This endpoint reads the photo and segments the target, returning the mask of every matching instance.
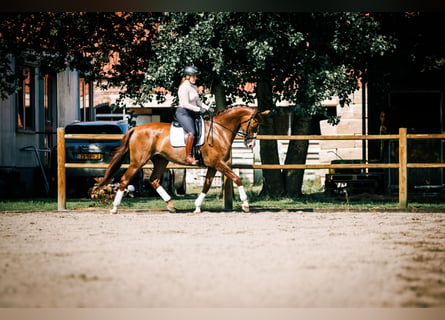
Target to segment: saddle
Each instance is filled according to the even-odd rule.
[[[170,127],[170,142],[173,147],[185,147],[185,132],[182,127],[178,121],[174,120]],[[198,116],[200,117],[195,120],[195,127],[197,132],[197,136],[195,138],[195,143],[194,147],[198,147],[203,145],[205,136],[204,131],[204,120],[202,116]]]

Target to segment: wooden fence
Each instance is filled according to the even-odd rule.
[[[406,128],[399,128],[399,134],[375,135],[334,135],[330,136],[312,135],[299,135],[295,136],[279,135],[257,135],[258,140],[399,140],[399,163],[365,163],[343,164],[284,164],[286,165],[271,164],[233,165],[232,168],[247,169],[358,169],[371,168],[398,169],[399,175],[399,207],[402,209],[408,207],[408,168],[445,168],[445,163],[408,163],[408,154],[407,143],[408,139],[445,139],[445,134],[408,134]],[[58,164],[58,210],[66,210],[66,168],[106,168],[108,164],[88,164],[66,163],[65,156],[65,139],[91,139],[112,140],[121,139],[122,135],[65,134],[63,128],[58,128],[57,132]],[[226,209],[231,209],[232,203],[232,182],[224,179],[224,203]],[[195,169],[198,167],[169,164],[166,168],[180,168]],[[143,168],[152,168],[152,164],[146,164]],[[122,167],[129,167],[125,163]]]

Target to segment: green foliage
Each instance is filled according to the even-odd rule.
[[[247,189],[250,204],[253,212],[258,211],[262,212],[281,210],[295,211],[299,210],[330,211],[346,211],[363,210],[371,212],[376,211],[400,211],[397,196],[362,195],[348,201],[343,197],[327,197],[321,193],[307,194],[300,198],[282,197],[277,199],[259,196],[258,189],[251,190]],[[20,212],[57,211],[57,199],[40,199],[36,200],[22,199],[0,200],[0,214],[10,214],[14,212]],[[142,209],[144,213],[157,212],[166,212],[164,201],[158,197],[152,198],[137,197],[133,198],[125,198],[120,207],[123,210],[137,211]],[[408,212],[424,211],[439,212],[444,212],[443,196],[432,199],[428,196],[421,199],[410,201],[408,209],[402,210]],[[93,210],[100,210],[106,212],[110,209],[111,204],[89,199],[68,199],[66,205],[72,213]],[[212,188],[202,205],[203,211],[224,212],[224,202],[220,195],[218,188]],[[191,212],[195,209],[194,202],[201,189],[197,188],[192,193],[174,198],[174,203],[179,213]],[[241,204],[236,195],[233,204],[233,211],[240,211]]]
[[[374,16],[358,13],[308,13],[216,12],[196,13],[165,13],[162,20],[159,37],[155,39],[153,47],[155,59],[147,73],[146,80],[142,91],[148,94],[146,99],[153,99],[156,95],[152,88],[163,87],[174,93],[177,89],[183,66],[193,64],[201,70],[199,81],[209,88],[216,84],[224,85],[226,104],[234,103],[236,97],[241,97],[245,103],[252,102],[256,98],[260,110],[273,108],[277,103],[284,100],[290,102],[297,119],[309,118],[318,114],[324,114],[328,111],[321,105],[324,100],[338,97],[342,106],[350,103],[350,95],[358,89],[359,80],[368,66],[368,62],[375,56],[380,56],[392,48],[392,42],[380,32],[379,25]],[[291,192],[279,183],[284,181],[279,172],[270,173],[265,172],[264,181],[268,194],[275,192],[281,194]],[[277,163],[277,149],[263,141],[260,149],[269,151],[261,153],[262,163]],[[288,153],[287,157],[297,152],[301,159],[306,159],[306,149],[300,148]],[[262,130],[267,134],[273,134],[273,126],[263,122]],[[254,84],[253,90],[246,90],[246,83]],[[329,121],[335,124],[340,120],[333,116]],[[299,183],[292,183],[293,188],[299,188]]]
[[[349,95],[358,89],[358,82],[372,57],[382,55],[393,48],[393,42],[387,37],[380,33],[379,24],[374,16],[357,13],[271,13],[251,12],[245,13],[233,12],[179,13],[163,13],[158,36],[153,43],[154,59],[147,72],[143,91],[151,94],[146,99],[155,98],[152,88],[163,87],[173,92],[177,89],[183,66],[192,64],[197,66],[201,71],[200,81],[210,88],[218,80],[225,86],[228,100],[233,101],[235,96],[241,96],[246,101],[251,101],[255,96],[244,90],[243,85],[249,82],[256,83],[265,78],[269,80],[273,91],[274,103],[285,100],[295,104],[294,113],[312,115],[322,112],[321,101],[338,96],[342,105],[349,104]]]
[[[138,13],[50,12],[32,13],[23,12],[19,13],[0,13],[0,69],[2,76],[0,87],[1,98],[5,98],[16,90],[15,82],[16,76],[15,71],[11,66],[10,61],[12,57],[19,63],[38,63],[41,73],[55,73],[68,68],[77,70],[89,80],[99,80],[102,87],[107,88],[111,86],[125,88],[124,94],[133,95],[138,93],[144,74],[148,67],[149,58],[152,53],[150,40],[154,36],[157,19],[155,14],[147,13]],[[114,61],[113,68],[105,68],[112,58],[116,58],[117,54],[120,60]]]
[[[394,47],[390,39],[381,33],[378,16],[356,12],[303,13],[299,12],[203,12],[127,13],[36,13],[2,14],[0,25],[1,52],[0,59],[13,55],[21,59],[35,59],[40,63],[42,72],[55,72],[68,67],[77,69],[89,79],[98,79],[104,88],[111,86],[120,87],[122,96],[133,97],[138,104],[155,99],[163,101],[165,92],[176,92],[185,65],[196,65],[201,72],[199,80],[207,89],[206,93],[219,92],[218,103],[223,106],[234,102],[236,97],[241,97],[244,102],[251,102],[257,97],[259,107],[269,109],[282,100],[289,101],[297,118],[309,117],[326,111],[321,104],[323,100],[338,97],[342,106],[349,103],[349,97],[358,87],[358,81],[373,57],[382,55]],[[0,83],[2,93],[11,91],[7,80]],[[119,57],[111,69],[104,67],[117,53]],[[246,83],[255,84],[253,90],[246,90]],[[0,63],[0,69],[8,69],[4,59]],[[261,159],[267,162],[265,158],[275,152],[270,152]],[[10,70],[6,75],[10,77],[15,70]],[[339,119],[333,118],[331,122],[336,123]]]
[[[269,79],[273,88],[275,103],[285,99],[296,105],[294,111],[315,114],[321,111],[320,101],[338,95],[342,104],[348,104],[348,95],[357,88],[357,81],[373,56],[383,54],[392,48],[392,42],[379,32],[379,24],[373,15],[357,13],[294,13],[230,12],[100,13],[88,12],[44,12],[39,13],[2,13],[0,25],[0,70],[3,76],[0,83],[0,90],[3,98],[17,89],[14,84],[15,75],[9,62],[13,55],[18,61],[39,62],[42,73],[62,71],[66,68],[76,69],[89,79],[97,81],[104,89],[112,86],[121,88],[122,95],[133,97],[140,103],[153,99],[163,100],[163,94],[154,90],[162,87],[172,92],[176,91],[184,65],[196,65],[201,71],[200,81],[209,89],[216,83],[224,85],[228,101],[233,102],[235,96],[241,96],[246,101],[252,101],[254,94],[243,89],[245,83],[255,83],[264,78]],[[117,53],[119,58],[111,68],[104,68]]]

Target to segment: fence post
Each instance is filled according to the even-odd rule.
[[[399,128],[399,208],[407,208],[407,128]]]
[[[223,179],[224,183],[224,188],[223,192],[224,196],[224,209],[228,211],[232,211],[233,209],[233,181],[229,178],[224,175]]]
[[[64,128],[58,128],[57,131],[57,181],[58,203],[58,211],[66,210],[66,174],[65,161],[66,163],[65,139],[64,134],[65,136]]]
[[[233,181],[229,178],[224,175],[223,176],[223,189],[224,209],[227,211],[232,211],[233,209]],[[230,153],[230,158],[227,165],[231,166],[232,157]]]

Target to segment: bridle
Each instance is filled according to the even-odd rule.
[[[241,122],[240,125],[247,122],[248,124],[246,129],[246,133],[242,132],[241,131],[241,135],[242,137],[243,135],[245,143],[248,140],[252,140],[256,139],[256,135],[254,136],[249,136],[249,134],[248,133],[251,125],[251,121],[256,119],[257,111],[253,114],[252,114],[250,118],[246,120]]]
[[[248,123],[246,130],[246,132],[240,131],[242,132],[238,131],[236,132],[222,124],[218,122],[214,121],[213,115],[210,119],[210,125],[208,134],[207,138],[207,142],[209,146],[213,146],[213,125],[214,123],[231,132],[235,135],[240,135],[244,137],[244,141],[246,144],[248,140],[255,140],[256,138],[256,134],[255,136],[251,136],[248,134],[250,126],[251,126],[251,121],[255,119],[258,112],[256,110],[248,119],[241,122],[240,121],[240,125],[245,124],[243,123]],[[212,142],[209,142],[209,139],[211,135]]]

